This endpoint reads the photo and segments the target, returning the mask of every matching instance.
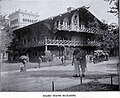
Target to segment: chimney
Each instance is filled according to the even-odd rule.
[[[75,9],[74,7],[68,7],[67,10],[68,12]]]

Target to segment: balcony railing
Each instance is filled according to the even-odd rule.
[[[96,29],[92,28],[80,27],[76,25],[60,25],[55,29],[59,30],[70,31],[82,32],[91,33],[97,33],[99,31]]]
[[[50,45],[48,46],[52,45],[63,46],[98,46],[101,44],[99,42],[95,41],[87,41],[89,42],[86,41],[82,42],[84,41],[79,41],[65,40],[55,40],[51,39],[47,39],[44,41],[39,41],[38,46],[45,45]]]
[[[73,47],[78,46],[100,46],[100,43],[96,41],[79,41],[65,40],[59,40],[47,39],[45,40],[41,40],[38,42],[33,43],[29,42],[25,44],[21,44],[16,47],[19,48],[28,48],[32,47],[45,46],[45,45],[50,46],[75,46]]]
[[[83,46],[100,46],[101,43],[96,41],[87,41],[89,42],[85,41],[87,42],[83,42]]]
[[[66,40],[55,40],[47,39],[46,44],[47,45],[52,45],[65,46],[82,46],[82,43],[80,41],[76,41]]]
[[[20,48],[27,48],[40,46],[44,46],[45,44],[45,40],[39,40],[41,41],[32,42],[20,43],[17,44],[17,48],[19,49]]]

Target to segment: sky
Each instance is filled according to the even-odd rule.
[[[106,20],[108,24],[113,23],[117,23],[118,25],[118,21],[117,16],[114,16],[113,14],[106,12],[109,11],[111,5],[108,4],[110,3],[103,1],[105,0],[0,0],[0,12],[3,14],[9,14],[18,10],[19,9],[23,10],[27,10],[28,12],[37,13],[38,13],[39,16],[40,14],[40,20],[53,16],[61,14],[65,12],[66,12],[68,7],[73,7],[78,8],[84,6],[90,6],[90,8],[88,10],[92,13],[100,20]]]

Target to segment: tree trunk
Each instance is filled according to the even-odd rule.
[[[120,60],[118,64],[118,68],[119,80],[118,79],[119,82],[119,92],[120,90]]]
[[[1,66],[2,66],[2,53],[0,52],[0,73],[1,73]],[[1,76],[0,76],[0,92],[2,88],[2,85],[1,85]],[[1,74],[0,74],[1,75]]]
[[[117,65],[117,70],[119,77],[118,75],[118,80],[119,90],[120,92],[120,58],[119,61]]]

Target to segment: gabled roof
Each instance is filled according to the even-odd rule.
[[[87,7],[83,6],[78,8],[77,8],[70,11],[68,11],[58,15],[50,17],[47,18],[32,24],[26,26],[21,28],[20,29],[28,27],[33,25],[47,21],[52,20],[56,19],[55,18],[63,16],[63,15],[71,13],[77,10],[81,10],[86,11],[98,20],[99,23],[102,23],[99,19],[88,10],[87,11]],[[18,28],[17,30],[19,30]],[[16,30],[15,29],[15,31],[16,31]]]

